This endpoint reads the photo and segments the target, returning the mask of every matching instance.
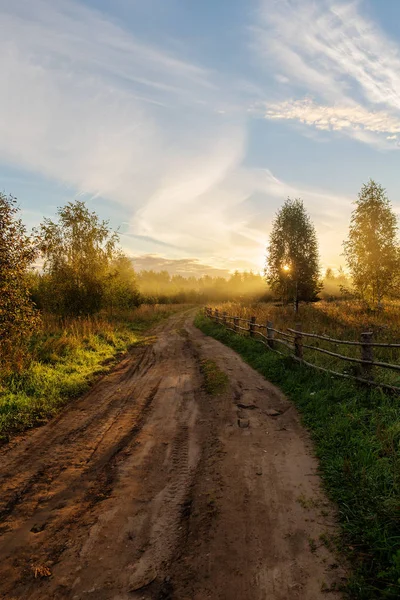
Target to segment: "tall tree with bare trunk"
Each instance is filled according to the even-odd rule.
[[[292,199],[288,198],[278,212],[274,221],[267,253],[267,258],[265,272],[267,281],[275,294],[279,295],[284,301],[293,300],[296,312],[298,311],[300,301],[312,301],[316,299],[321,288],[320,277],[318,243],[314,226],[305,208],[301,199]]]

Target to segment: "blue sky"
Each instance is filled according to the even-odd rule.
[[[337,1],[333,0],[95,0],[0,0],[0,61],[3,85],[0,97],[0,188],[18,197],[26,224],[33,227],[45,216],[54,216],[58,206],[78,196],[121,231],[121,244],[131,256],[152,255],[151,260],[197,259],[200,264],[223,270],[251,268],[261,271],[273,215],[287,196],[302,198],[317,227],[323,266],[342,265],[341,244],[347,231],[352,205],[363,182],[372,177],[384,186],[400,216],[400,2],[396,0]]]

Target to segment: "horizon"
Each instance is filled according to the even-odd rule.
[[[400,143],[400,37],[395,24],[400,20],[400,4],[395,0],[379,3],[375,0],[342,1],[270,0],[205,2],[189,6],[181,0],[153,0],[135,5],[125,0],[36,0],[32,2],[0,0],[1,57],[7,92],[0,98],[0,155],[2,190],[17,197],[27,228],[38,225],[44,217],[54,218],[58,206],[79,198],[120,231],[122,248],[138,264],[159,264],[195,275],[251,270],[262,275],[272,219],[287,197],[300,197],[314,222],[319,240],[322,269],[345,266],[341,245],[347,234],[351,212],[361,186],[371,178],[385,187],[396,214],[400,216],[400,184],[397,177]]]

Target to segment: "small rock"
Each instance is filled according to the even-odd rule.
[[[239,428],[248,428],[250,424],[250,423],[249,419],[243,419],[239,418],[238,420],[238,424]]]
[[[278,416],[282,413],[280,411],[273,409],[268,409],[264,412],[269,416]]]
[[[257,408],[257,406],[253,403],[238,403],[237,405],[239,408],[252,410]]]

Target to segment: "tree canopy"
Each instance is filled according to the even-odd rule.
[[[321,288],[319,281],[319,258],[317,237],[314,226],[304,207],[302,200],[288,198],[277,214],[274,220],[268,248],[265,272],[267,281],[274,292],[286,301],[293,299],[297,311],[299,301],[310,301],[315,300]]]
[[[118,235],[110,227],[108,222],[100,220],[96,212],[90,212],[83,201],[75,201],[58,210],[58,223],[46,218],[37,232],[38,244],[44,260],[43,272],[47,280],[47,303],[53,311],[66,315],[92,314],[101,308],[105,298],[107,277],[111,263],[117,252]]]
[[[397,236],[398,227],[396,218],[384,188],[371,179],[367,184],[363,185],[355,204],[355,208],[352,214],[348,236],[344,243],[344,252],[355,290],[362,299],[373,304],[379,304],[385,296],[389,295],[394,291],[400,265],[400,260]]]
[[[30,298],[28,275],[29,269],[36,257],[36,251],[31,239],[26,233],[26,229],[21,220],[17,218],[19,210],[16,204],[15,198],[0,193],[0,365],[3,369],[8,364],[20,363],[23,359],[27,342],[32,331],[37,327],[39,320],[33,304]]]

